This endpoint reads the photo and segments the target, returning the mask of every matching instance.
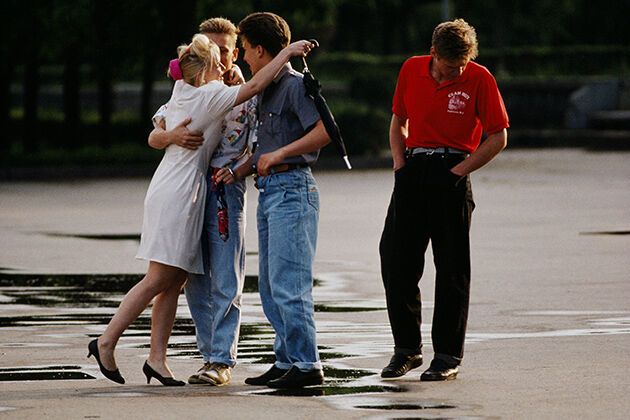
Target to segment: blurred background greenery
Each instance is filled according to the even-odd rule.
[[[272,11],[284,17],[292,28],[293,38],[317,38],[322,46],[308,60],[311,71],[322,81],[323,91],[336,117],[351,155],[377,155],[387,149],[391,99],[399,68],[408,56],[428,53],[433,28],[443,20],[461,17],[476,27],[480,46],[478,61],[495,74],[510,114],[512,129],[556,129],[566,127],[566,111],[573,93],[590,83],[611,80],[617,84],[620,104],[630,70],[630,31],[626,20],[630,13],[630,1],[554,0],[455,0],[425,1],[399,0],[313,0],[305,2],[286,0],[180,0],[176,2],[161,0],[3,0],[0,9],[4,21],[0,28],[0,119],[2,123],[0,164],[4,167],[75,164],[154,163],[162,156],[146,146],[151,114],[170,96],[171,84],[165,76],[166,65],[180,43],[188,42],[202,20],[215,16],[227,17],[236,23],[252,11]],[[247,77],[249,72],[245,63],[239,62]],[[296,59],[293,66],[301,71],[301,63]]]

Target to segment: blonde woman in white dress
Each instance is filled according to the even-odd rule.
[[[137,257],[149,261],[148,271],[142,280],[127,293],[102,335],[88,344],[89,356],[94,355],[104,376],[117,383],[125,382],[116,365],[114,354],[116,344],[125,330],[144,310],[154,298],[151,319],[151,350],[143,368],[148,384],[153,377],[168,386],[182,386],[185,382],[176,380],[166,362],[166,352],[176,313],[178,298],[189,273],[203,274],[200,240],[202,229],[206,190],[205,177],[212,154],[221,139],[222,123],[227,112],[259,93],[266,87],[291,56],[305,55],[313,47],[307,40],[293,43],[279,53],[273,61],[262,69],[248,83],[228,87],[220,81],[224,69],[220,61],[220,49],[203,34],[196,34],[191,44],[178,47],[178,58],[171,63],[169,75],[177,80],[167,107],[166,128],[171,129],[188,117],[193,117],[188,129],[203,131],[204,145],[196,150],[185,149],[176,145],[170,145],[153,177],[146,196],[141,242]]]

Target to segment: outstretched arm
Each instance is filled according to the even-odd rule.
[[[314,127],[306,134],[301,138],[278,149],[272,152],[261,155],[257,163],[257,170],[259,175],[264,176],[269,175],[269,172],[272,167],[281,163],[287,158],[317,151],[327,145],[331,140],[321,120],[318,120]]]
[[[266,65],[259,70],[248,82],[241,85],[236,100],[235,105],[241,104],[264,90],[273,80],[276,75],[280,70],[289,60],[292,56],[304,56],[310,51],[313,46],[310,42],[302,40],[293,43],[282,50]]]

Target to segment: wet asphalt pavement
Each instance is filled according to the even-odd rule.
[[[420,284],[424,299],[425,366],[397,380],[382,380],[378,374],[389,359],[392,346],[379,271],[378,243],[393,181],[390,170],[348,171],[315,171],[322,197],[315,290],[318,342],[327,380],[325,385],[291,393],[244,385],[243,378],[266,369],[271,361],[273,333],[263,316],[256,288],[257,249],[255,223],[256,189],[248,189],[247,273],[238,364],[231,383],[224,387],[187,386],[177,390],[146,384],[141,369],[148,343],[150,320],[148,311],[127,331],[118,348],[117,361],[128,385],[117,386],[101,376],[92,359],[85,359],[87,342],[101,332],[126,290],[140,278],[147,264],[133,259],[138,243],[144,195],[150,179],[0,183],[0,417],[13,418],[278,418],[568,418],[626,418],[629,411],[630,321],[630,169],[629,152],[594,152],[567,150],[509,150],[472,176],[476,204],[471,235],[473,268],[472,293],[466,353],[458,379],[445,383],[419,383],[419,375],[432,356],[430,333],[434,273],[430,263]],[[171,369],[183,380],[202,364],[195,347],[194,328],[182,295],[169,353]]]

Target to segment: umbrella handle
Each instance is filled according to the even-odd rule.
[[[309,42],[314,45],[312,49],[319,48],[319,44],[317,40],[315,39],[309,39],[308,42]],[[303,65],[304,67],[303,72],[308,72],[308,66],[305,59],[305,56],[300,57],[302,58]]]

